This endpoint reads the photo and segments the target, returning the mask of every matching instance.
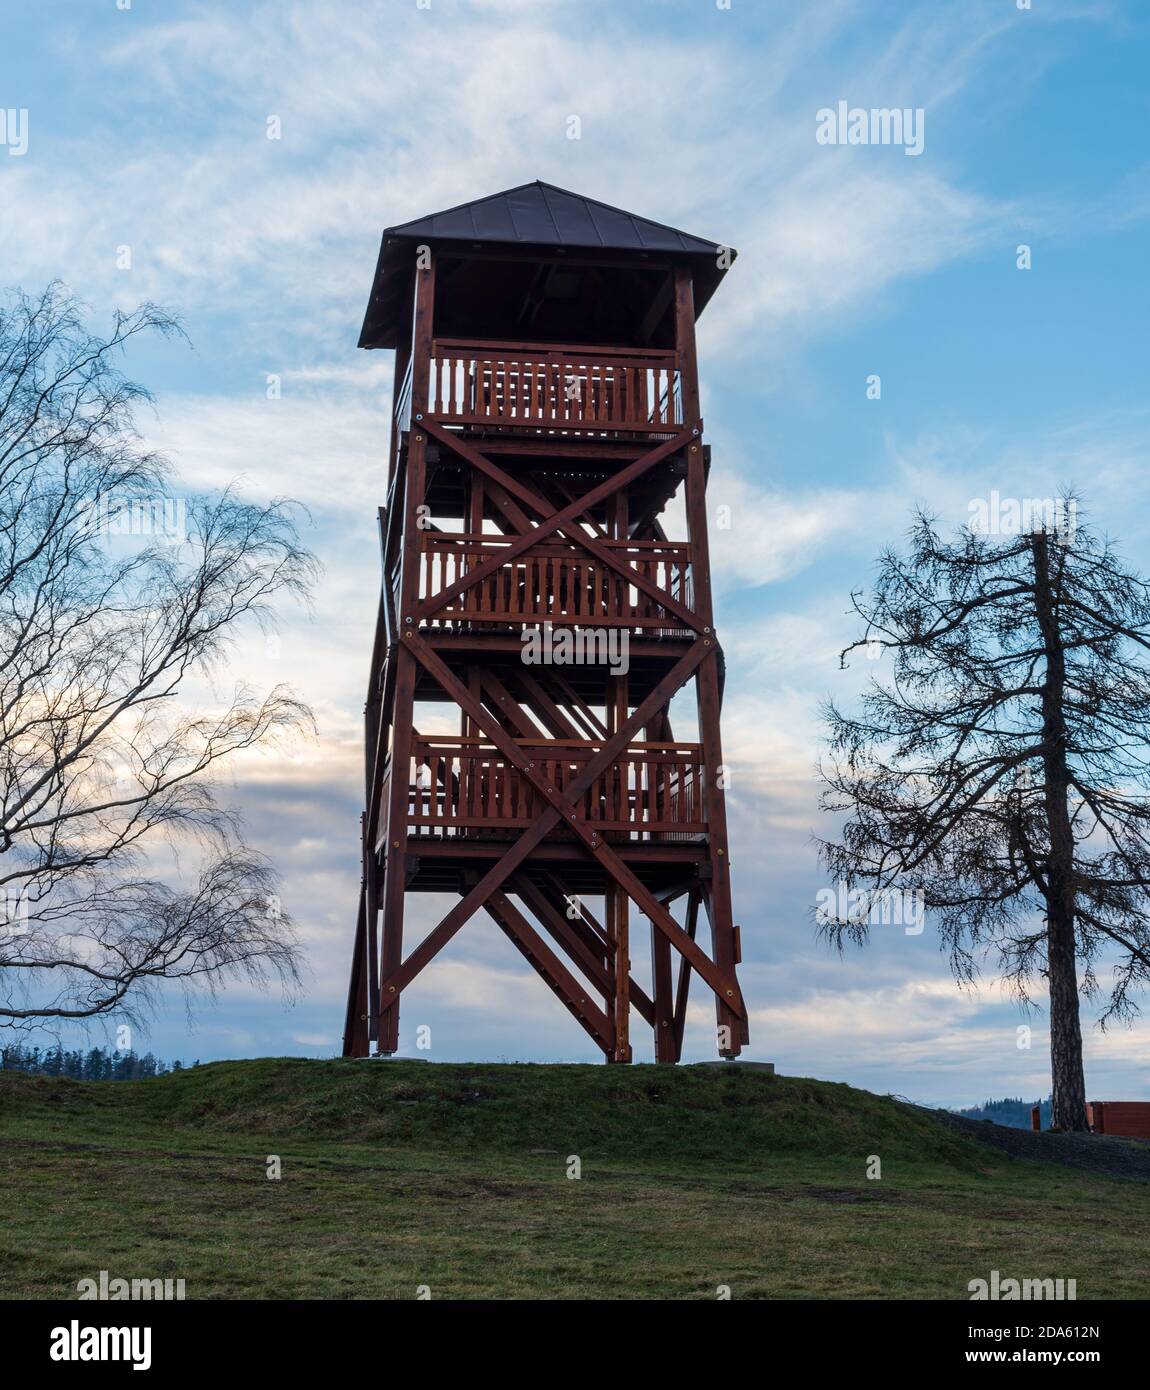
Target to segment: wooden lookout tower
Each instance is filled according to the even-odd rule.
[[[748,1040],[746,1010],[735,974],[741,947],[732,915],[720,726],[724,666],[712,612],[705,490],[709,464],[699,407],[694,325],[735,254],[721,246],[544,183],[532,183],[386,230],[359,346],[396,350],[388,500],[380,512],[382,591],[367,698],[363,869],[344,1038],[345,1056],[398,1050],[401,993],[476,913],[487,913],[612,1062],[630,1062],[632,1009],[653,1030],[656,1061],[679,1060],[692,976],[715,995],[718,1052],[734,1057]],[[404,954],[404,906],[415,892],[456,897],[439,924]],[[638,913],[650,926],[649,975],[635,979],[632,957]],[[677,723],[693,726],[686,741],[672,730],[671,699]]]

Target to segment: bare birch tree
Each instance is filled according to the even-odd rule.
[[[239,685],[211,713],[187,709],[180,687],[218,670],[229,641],[246,622],[268,623],[273,599],[305,595],[315,563],[300,543],[290,506],[255,506],[232,494],[178,500],[165,460],[143,447],[134,419],[148,392],[125,377],[118,358],[139,335],[179,333],[174,319],[152,305],[116,317],[109,335],[95,337],[84,328],[79,305],[57,284],[37,298],[13,293],[0,307],[0,1024],[10,1027],[136,1013],[161,980],[213,988],[228,977],[294,980],[298,954],[289,917],[276,910],[276,876],[270,864],[243,844],[238,818],[217,800],[211,776],[220,759],[306,725],[310,713],[284,687],[261,698]],[[152,847],[169,856],[179,846],[194,848],[198,868],[190,885],[156,868]]]

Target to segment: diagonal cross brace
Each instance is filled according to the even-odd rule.
[[[587,550],[629,582],[634,584],[691,628],[701,630],[701,619],[642,573],[616,556],[609,546],[581,529],[560,526],[561,531],[572,541]],[[448,432],[429,427],[429,431],[507,490],[514,489],[516,495],[539,514],[545,521],[559,514],[546,500],[494,464],[483,455]],[[585,498],[575,500],[571,505],[587,510],[589,505]],[[609,481],[612,491],[618,491],[621,474]],[[539,527],[520,534],[529,534],[535,543],[539,538]],[[508,555],[504,553],[495,557],[505,564]],[[645,455],[636,463],[643,463],[649,456]]]
[[[512,877],[511,887],[587,975],[606,998],[615,990],[614,972],[609,973],[601,958],[574,930],[563,914],[529,878],[522,874]],[[652,1025],[654,1017],[653,1001],[632,977],[629,988],[631,1001],[645,1021]]]
[[[383,1003],[400,993],[462,926],[524,861],[560,820],[560,812],[551,806],[538,819],[429,934],[413,950],[397,971],[380,983]],[[606,741],[600,754],[590,761],[586,770],[587,785],[617,757],[635,732],[660,706],[667,697],[662,691],[663,685],[676,689],[688,679],[698,662],[701,643],[696,643],[620,729]],[[418,636],[409,633],[407,642],[436,678],[473,717],[478,714],[489,729],[493,722],[466,690]],[[525,770],[526,760],[516,745],[511,744],[512,762]]]
[[[589,998],[589,992],[571,973],[502,891],[497,891],[485,904],[485,909],[558,995],[598,1045],[606,1051],[611,1045],[611,1024],[604,1011]]]
[[[706,656],[714,653],[711,639],[700,638],[602,748],[563,794],[546,785],[546,780],[506,732],[459,681],[423,639],[409,630],[404,635],[409,649],[513,765],[535,784],[549,806],[511,849],[420,944],[390,978],[382,982],[383,999],[400,992],[562,819],[575,831],[592,853],[726,1004],[739,1015],[746,1012],[735,979],[728,979],[606,844],[599,833],[580,819],[574,803],[627,746],[631,738],[683,683]]]
[[[549,535],[561,530],[575,544],[584,548],[695,631],[703,631],[702,619],[639,571],[617,556],[612,549],[574,526],[579,516],[691,441],[694,435],[686,430],[648,453],[562,509],[555,510],[543,499],[452,434],[427,424],[425,428],[472,464],[532,506],[543,518],[538,526],[517,536],[510,544],[441,591],[423,600],[412,615],[405,615],[404,627],[415,626],[432,616],[467,589],[479,583]]]
[[[687,958],[715,992],[735,1013],[746,1014],[735,978],[728,979],[695,942],[690,939],[664,905],[653,896],[616,853],[605,844],[600,833],[581,819],[574,805],[603,769],[610,765],[648,718],[647,704],[657,700],[662,705],[704,658],[711,654],[712,640],[701,638],[587,766],[567,790],[566,795],[546,785],[546,780],[501,726],[449,670],[436,653],[414,634],[408,644],[436,679],[516,767],[533,782],[558,815],[580,836],[585,845],[643,911]],[[690,661],[690,667],[681,680],[673,679],[681,666]]]

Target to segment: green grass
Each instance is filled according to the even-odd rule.
[[[7,1297],[73,1297],[78,1279],[95,1276],[184,1278],[188,1298],[413,1298],[422,1284],[437,1298],[713,1298],[722,1284],[737,1298],[966,1298],[968,1281],[998,1268],[1004,1276],[1076,1278],[1079,1298],[1145,1297],[1150,1184],[1118,1182],[1049,1165],[1019,1163],[965,1140],[918,1111],[849,1087],[735,1069],[386,1063],[274,1059],[212,1064],[148,1082],[88,1084],[0,1072],[0,1154],[6,1213],[0,1232],[0,1286]],[[882,1158],[882,1180],[866,1178],[869,1155]],[[282,1160],[282,1180],[266,1177],[269,1154]],[[581,1178],[567,1177],[570,1155],[580,1158]]]

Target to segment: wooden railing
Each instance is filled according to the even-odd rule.
[[[562,541],[550,541],[531,547],[452,599],[433,619],[434,626],[467,622],[580,624],[597,626],[670,629],[682,626],[653,598],[594,556]],[[443,591],[513,542],[514,536],[421,531],[421,599]],[[689,608],[691,602],[689,546],[679,542],[610,540],[602,542],[645,578]]]
[[[389,753],[384,766],[384,770],[379,782],[378,811],[378,819],[377,823],[382,829],[385,834],[388,827],[388,818],[391,789],[391,769],[392,761]]]
[[[417,834],[468,835],[529,827],[549,804],[529,778],[506,760],[501,752],[485,739],[423,736],[414,739],[408,821]],[[637,743],[597,778],[576,802],[579,816],[611,836],[632,840],[663,839],[706,832],[702,753],[699,745],[671,743]],[[536,743],[518,738],[517,745],[546,779],[546,784],[563,792],[579,775],[601,745],[567,740],[542,740]],[[557,827],[555,834],[567,837],[574,833],[569,828]]]
[[[676,353],[635,349],[559,346],[497,342],[473,343],[441,338],[432,343],[427,409],[434,418],[447,423],[540,427],[598,431],[673,430],[683,425],[680,380]]]
[[[409,357],[404,377],[399,389],[395,404],[395,420],[397,430],[401,433],[407,430],[410,425],[412,402],[412,359]]]

